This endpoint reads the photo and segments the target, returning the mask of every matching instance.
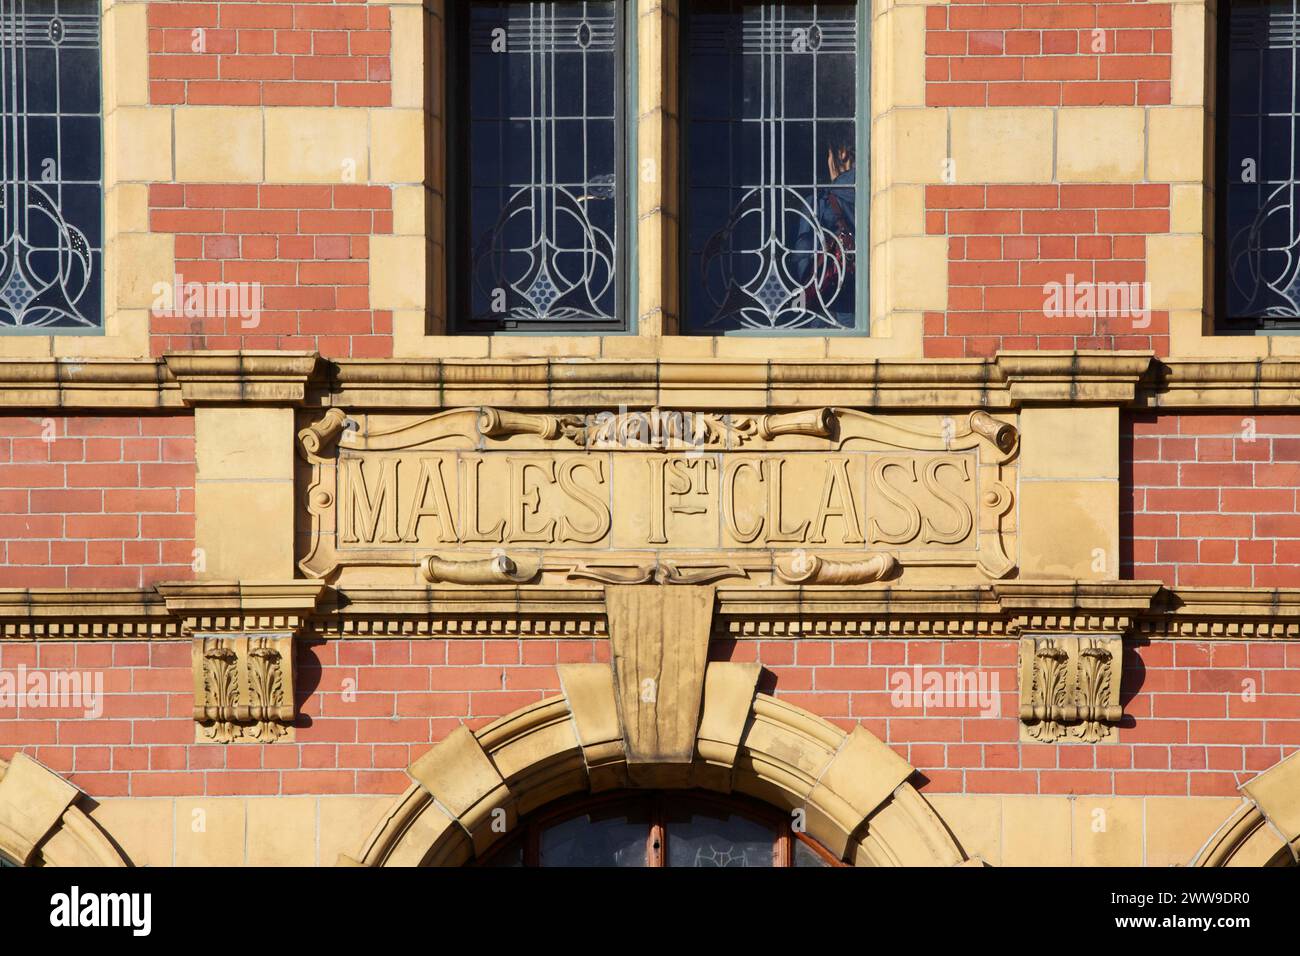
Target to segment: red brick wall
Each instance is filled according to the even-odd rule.
[[[949,236],[948,312],[925,315],[925,352],[928,357],[990,356],[1000,349],[1137,349],[1168,353],[1168,314],[1155,311],[1136,320],[1125,314],[1048,315],[1046,309],[1048,283],[1118,283],[1143,283],[1146,278],[1146,235],[1169,230],[1169,186],[1158,184],[1117,185],[938,185],[926,187],[927,233]]]
[[[194,542],[194,452],[192,417],[52,417],[0,415],[0,588],[51,587],[111,588],[148,586],[158,580],[191,579]]]
[[[211,349],[259,349],[316,350],[326,357],[391,357],[391,312],[371,310],[369,300],[369,236],[393,232],[392,192],[390,187],[357,185],[208,185],[154,184],[150,190],[150,224],[152,231],[176,233],[176,270],[183,282],[259,283],[261,310],[255,324],[240,315],[211,314],[198,317],[154,313],[151,319],[152,346],[155,356],[170,350]]]
[[[153,104],[304,106],[390,106],[390,19],[387,7],[369,5],[363,0],[314,0],[310,2],[182,3],[151,3],[148,10],[150,99]]]
[[[1230,415],[1150,414],[1127,417],[1121,432],[1122,490],[1122,577],[1160,580],[1169,585],[1236,587],[1300,587],[1300,512],[1296,495],[1300,482],[1300,416],[1248,412]]]
[[[1020,106],[1160,105],[1170,103],[1171,52],[1171,6],[1158,2],[1052,3],[1010,4],[957,2],[927,8],[926,58],[927,104],[931,106]]]
[[[1300,747],[1300,643],[1156,642],[1127,651],[1126,719],[1119,744],[1019,744],[1016,710],[1015,642],[1006,640],[872,641],[718,641],[711,648],[714,659],[761,661],[767,670],[763,687],[848,729],[860,721],[920,769],[928,792],[1232,795],[1237,785]],[[0,711],[0,758],[24,749],[95,796],[397,793],[409,783],[403,768],[463,721],[473,728],[559,691],[555,663],[608,661],[608,644],[599,640],[348,640],[301,646],[297,683],[306,697],[293,745],[194,744],[189,647],[187,643],[0,643],[0,666],[104,670],[106,698],[103,716],[95,721],[53,711]],[[974,709],[898,707],[890,697],[891,675],[916,664],[933,669],[982,670],[997,677],[1003,716],[983,717]],[[1254,701],[1242,700],[1245,680],[1253,681]]]

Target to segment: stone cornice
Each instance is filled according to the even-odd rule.
[[[1140,404],[1153,408],[1171,408],[1212,406],[1233,407],[1300,407],[1300,359],[1270,358],[1246,360],[1196,360],[1172,359],[1154,364],[1146,387],[1139,396]]]
[[[0,407],[14,408],[99,410],[126,407],[139,410],[177,408],[182,405],[180,386],[163,363],[154,360],[86,359],[0,359]]]
[[[605,598],[602,587],[490,586],[462,587],[356,587],[338,591],[314,580],[264,583],[167,583],[145,590],[0,590],[0,638],[10,640],[180,640],[197,633],[269,632],[307,634],[328,639],[442,638],[606,638]],[[1300,639],[1300,590],[1166,589],[1153,582],[1010,581],[966,588],[816,587],[719,588],[714,625],[714,638],[1011,638],[1028,634],[1070,634],[1125,635],[1136,640]]]
[[[324,582],[312,580],[295,580],[283,582],[194,582],[160,583],[155,587],[164,600],[169,613],[181,621],[185,633],[269,631],[298,633],[308,621],[323,597],[325,590]]]
[[[982,407],[996,411],[1036,404],[1105,404],[1136,408],[1293,408],[1300,404],[1300,359],[1156,359],[1149,353],[1069,352],[1003,352],[991,358],[942,359],[707,361],[686,362],[600,359],[343,359],[328,363],[312,353],[215,351],[169,354],[157,360],[0,359],[0,408],[123,410],[173,409],[201,404],[268,403],[356,409],[446,408],[481,405],[518,408],[665,407],[787,408],[832,405],[870,409],[937,409]]]
[[[207,352],[169,353],[161,359],[180,385],[182,399],[186,405],[270,403],[292,405],[305,403],[309,384],[322,364],[318,354],[271,351],[212,351]]]
[[[170,640],[183,638],[181,622],[170,614],[161,595],[153,589],[72,590],[68,589],[0,590],[0,640]]]

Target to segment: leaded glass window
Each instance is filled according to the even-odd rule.
[[[695,791],[637,791],[584,795],[540,808],[512,825],[510,832],[474,864],[489,867],[703,867],[834,867],[843,863],[794,824],[794,817],[775,808],[746,798]]]
[[[1300,8],[1295,0],[1235,0],[1220,13],[1227,29],[1220,36],[1226,55],[1220,75],[1221,155],[1224,170],[1219,212],[1219,309],[1229,325],[1263,327],[1300,324],[1300,141],[1300,76],[1296,60],[1300,53]]]
[[[471,3],[459,6],[462,70],[453,66],[451,89],[458,92],[462,136],[458,192],[463,207],[454,211],[461,268],[452,269],[459,329],[466,331],[618,330],[624,327],[619,265],[624,243],[621,178],[624,75],[622,33],[622,2]]]
[[[865,68],[865,28],[856,3],[744,3],[739,0],[688,2],[684,26],[685,322],[690,332],[713,334],[745,332],[828,334],[866,328],[860,249],[866,249],[866,215],[860,231],[856,224],[860,193],[858,180],[859,150],[865,163],[865,125],[856,122],[861,102],[859,75]]]
[[[0,247],[0,333],[69,334],[102,330],[102,269],[100,39],[98,0],[0,0],[0,99],[4,108],[0,147],[3,157],[3,238]]]

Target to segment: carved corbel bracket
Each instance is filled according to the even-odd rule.
[[[296,711],[294,692],[294,639],[290,636],[261,635],[233,636],[195,636],[192,642],[192,669],[197,742],[211,741],[226,744],[234,742],[272,743],[288,735],[291,740]]]
[[[1092,744],[1116,739],[1110,731],[1121,720],[1120,691],[1123,649],[1121,639],[1117,637],[1061,636],[1057,637],[1023,637],[1019,646],[1020,695],[1019,708],[1022,741],[1052,742],[1068,737]]]

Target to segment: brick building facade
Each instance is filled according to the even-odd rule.
[[[1300,831],[1300,337],[1226,322],[1222,198],[1240,157],[1222,139],[1225,14],[1198,0],[1085,3],[886,2],[790,7],[797,53],[845,56],[856,72],[857,207],[856,237],[816,211],[832,187],[782,185],[831,236],[804,254],[823,278],[784,287],[785,299],[823,297],[823,321],[838,322],[850,270],[859,293],[845,327],[778,328],[783,302],[747,287],[773,327],[705,328],[697,264],[720,246],[696,240],[709,204],[702,94],[710,15],[746,23],[738,6],[653,0],[562,6],[578,25],[564,56],[614,56],[624,88],[605,118],[594,106],[527,119],[539,131],[581,121],[584,145],[616,127],[612,181],[584,173],[584,210],[610,203],[610,290],[591,295],[589,326],[527,318],[490,329],[470,286],[479,264],[483,58],[538,39],[511,20],[552,5],[377,2],[105,2],[95,13],[102,99],[100,319],[84,328],[0,328],[0,692],[0,856],[18,864],[457,864],[503,858],[532,826],[599,794],[723,794],[737,813],[794,815],[794,841],[843,863],[1038,865],[1294,864]],[[535,272],[505,298],[540,303]]]

